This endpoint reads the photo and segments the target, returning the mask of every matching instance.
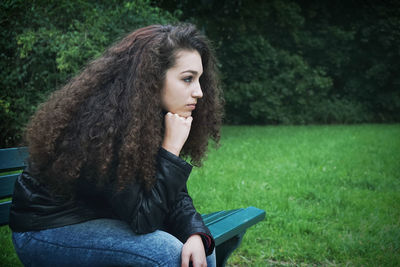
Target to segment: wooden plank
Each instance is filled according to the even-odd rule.
[[[221,220],[226,217],[234,213],[238,212],[243,209],[237,209],[233,210],[225,210],[212,213],[201,216],[203,217],[203,221],[207,224],[210,224],[219,220]]]
[[[15,173],[15,174],[0,176],[0,199],[2,198],[9,197],[13,194],[15,181],[18,177],[20,175],[19,173]]]
[[[218,245],[233,237],[245,233],[246,229],[260,221],[262,221],[265,217],[265,211],[254,207],[247,207],[249,208],[239,210],[227,216],[220,220],[216,220],[207,224],[215,240],[216,245]]]
[[[28,156],[28,151],[27,147],[21,147],[17,148],[12,148],[0,149],[0,171],[7,172],[5,171],[10,171],[18,169],[20,169],[26,166],[26,160]]]

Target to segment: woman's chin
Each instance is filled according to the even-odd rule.
[[[175,113],[182,117],[186,118],[192,115],[192,112],[191,111],[181,112],[180,113],[179,111]]]
[[[180,116],[187,118],[191,116],[192,114],[192,112],[187,112],[181,115]]]
[[[190,111],[180,111],[168,110],[170,111],[165,111],[165,113],[170,112],[170,113],[180,115],[178,116],[186,118],[192,115],[192,112]]]

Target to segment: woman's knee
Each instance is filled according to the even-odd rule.
[[[207,267],[216,267],[216,258],[215,249],[214,249],[213,253],[207,257]]]
[[[180,266],[181,260],[181,254],[183,243],[173,236],[165,232],[161,231],[157,231],[156,235],[157,239],[156,249],[154,250],[155,254],[153,258],[159,266]]]

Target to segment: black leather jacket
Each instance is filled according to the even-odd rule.
[[[187,192],[186,183],[192,168],[192,166],[177,156],[161,148],[157,154],[156,183],[148,193],[141,185],[136,184],[123,190],[115,190],[112,185],[99,190],[87,183],[82,183],[79,187],[79,191],[76,198],[68,201],[52,196],[43,184],[29,174],[29,170],[25,170],[16,181],[10,214],[9,224],[11,229],[16,232],[34,231],[63,226],[98,218],[114,218],[126,221],[134,232],[141,234],[153,232],[157,229],[162,229],[169,232],[184,243],[190,235],[197,233],[201,234],[207,255],[211,254],[214,248],[214,241],[208,229],[204,224],[200,214],[196,212],[191,199]]]

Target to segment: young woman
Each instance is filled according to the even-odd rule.
[[[208,41],[193,25],[164,26],[152,25],[135,31],[110,48],[98,59],[89,64],[82,72],[62,88],[52,94],[48,101],[41,105],[27,127],[27,139],[29,147],[29,166],[17,180],[10,215],[10,221],[15,249],[23,264],[31,266],[188,266],[190,262],[195,266],[215,266],[214,242],[212,236],[194,207],[185,185],[192,167],[183,159],[189,159],[193,165],[200,166],[210,138],[218,143],[222,112],[221,95],[216,76],[216,63]]]

